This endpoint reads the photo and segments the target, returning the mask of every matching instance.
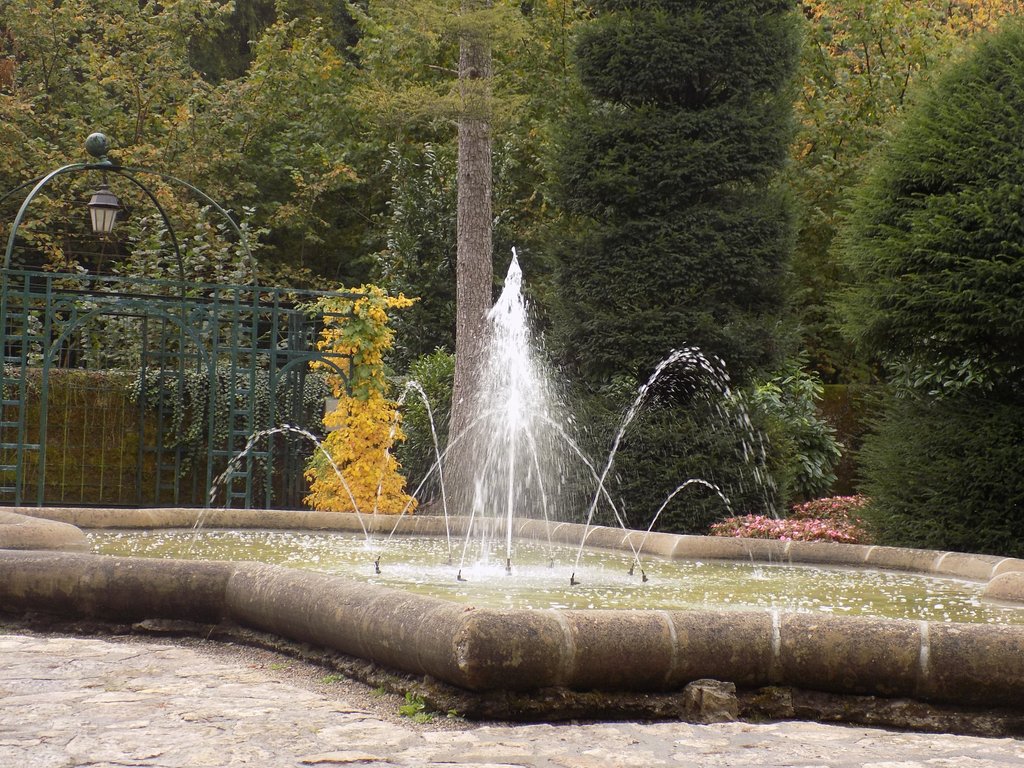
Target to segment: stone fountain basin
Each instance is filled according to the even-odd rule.
[[[249,562],[161,560],[96,555],[73,551],[87,547],[81,528],[192,527],[201,518],[204,527],[315,530],[362,530],[356,516],[309,512],[173,509],[95,509],[21,508],[0,513],[0,611],[17,614],[42,613],[125,622],[164,618],[212,624],[228,622],[431,678],[474,693],[559,689],[575,691],[671,692],[708,677],[748,689],[782,686],[841,694],[910,699],[942,705],[1024,710],[1024,626],[968,624],[806,614],[771,610],[734,611],[504,610],[480,608],[323,574]],[[629,542],[661,557],[828,564],[906,570],[987,582],[986,597],[1024,602],[1024,559],[870,546],[654,534],[597,527],[588,531],[587,545],[629,550]],[[543,538],[578,544],[584,526],[523,519],[516,524],[519,538]],[[401,523],[406,534],[444,533],[444,518],[417,515]],[[395,518],[364,517],[367,527],[390,532]],[[453,534],[464,531],[466,520],[450,519]]]

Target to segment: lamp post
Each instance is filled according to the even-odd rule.
[[[246,236],[226,210],[204,192],[186,181],[166,173],[149,169],[127,167],[108,157],[109,141],[105,135],[97,132],[89,135],[85,142],[85,148],[95,161],[67,165],[17,187],[1,197],[0,200],[30,185],[34,185],[22,204],[13,222],[9,235],[2,265],[4,270],[9,269],[18,231],[30,203],[50,181],[61,175],[76,172],[101,171],[105,179],[108,174],[118,175],[134,185],[147,196],[162,217],[177,260],[178,277],[183,286],[185,282],[184,267],[178,243],[170,219],[153,192],[137,177],[141,175],[155,176],[163,180],[183,186],[223,216],[236,235],[251,264],[253,263]],[[92,229],[96,234],[109,235],[113,229],[122,204],[104,181],[93,194],[88,204]]]
[[[118,212],[121,208],[119,199],[111,192],[104,177],[104,183],[93,194],[88,204],[92,229],[95,234],[108,235],[112,232],[117,219]],[[109,149],[109,141],[106,135],[97,132],[91,134],[86,138],[85,145],[86,151],[101,163],[112,163],[107,156]]]

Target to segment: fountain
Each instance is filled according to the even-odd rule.
[[[81,529],[192,529],[201,519],[208,530],[349,531],[365,537],[396,534],[395,519],[379,515],[243,510],[17,508],[0,513],[0,612],[41,612],[119,622],[175,620],[208,635],[215,627],[236,626],[335,654],[358,658],[413,676],[439,700],[473,716],[551,718],[588,716],[706,717],[699,704],[710,689],[729,700],[728,717],[819,717],[867,723],[991,733],[1024,733],[1024,625],[954,622],[935,616],[895,619],[872,616],[845,616],[775,604],[737,609],[706,605],[611,608],[480,606],[330,574],[266,563],[142,558],[69,551],[91,546]],[[657,556],[664,571],[697,561],[834,567],[911,572],[977,582],[977,600],[1014,601],[1024,613],[1024,559],[884,547],[690,536],[593,525],[594,510],[603,502],[617,515],[605,486],[621,437],[649,392],[653,379],[641,389],[603,465],[588,460],[559,414],[559,405],[529,351],[517,261],[492,315],[503,354],[491,362],[488,379],[495,400],[474,416],[481,433],[501,447],[474,445],[483,471],[472,482],[469,507],[463,514],[401,518],[401,534],[462,537],[461,569],[450,574],[449,589],[470,589],[466,554],[473,534],[498,538],[504,548],[506,575],[515,569],[513,545],[522,540],[569,547],[569,591],[588,578],[577,571],[585,548],[612,551],[627,565]],[[570,462],[594,482],[579,522],[562,522],[556,501]],[[654,376],[694,356],[692,349],[674,353]],[[683,481],[669,499],[704,481]],[[632,588],[649,589],[643,567]]]

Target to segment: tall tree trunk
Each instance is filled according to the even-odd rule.
[[[486,316],[492,304],[493,267],[492,262],[492,163],[491,159],[490,90],[491,60],[489,42],[478,24],[465,24],[460,45],[459,80],[463,103],[458,129],[457,252],[456,279],[456,357],[450,434],[454,437],[465,432],[475,410],[488,333]],[[463,0],[462,11],[465,16],[489,5],[488,0]],[[460,460],[458,452],[452,459],[458,464]],[[461,473],[457,471],[450,475],[454,478]]]

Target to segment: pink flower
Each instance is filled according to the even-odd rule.
[[[865,543],[868,538],[860,520],[850,513],[863,507],[869,501],[864,496],[849,496],[815,500],[794,506],[790,518],[774,519],[752,514],[732,517],[714,524],[710,528],[711,535],[753,538],[777,539],[783,541],[829,541],[847,543]]]

